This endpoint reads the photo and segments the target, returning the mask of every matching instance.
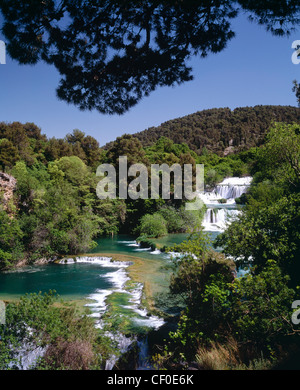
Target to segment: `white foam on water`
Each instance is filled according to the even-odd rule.
[[[240,186],[251,185],[251,183],[253,179],[251,176],[246,176],[248,177],[232,177],[226,178],[218,185],[230,185],[235,186],[233,185]]]
[[[213,191],[209,191],[204,193],[199,193],[198,196],[203,202],[206,206],[213,205],[218,205],[221,199],[227,199],[226,205],[232,205],[236,204],[235,199],[239,197],[243,194],[248,191],[249,187],[251,184],[253,177],[241,177],[243,178],[235,177],[231,177],[225,179],[214,188]]]
[[[109,279],[109,280],[114,286],[114,291],[123,292],[128,292],[124,290],[124,289],[126,282],[130,280],[130,279],[127,275],[124,269],[118,269],[117,271],[111,272],[104,275],[102,277]]]
[[[161,251],[159,249],[155,249],[155,250],[150,252],[150,254],[156,255],[161,254]]]
[[[175,252],[172,251],[168,252],[167,252],[164,257],[168,259],[171,259],[180,258],[184,256],[184,253],[179,252]]]
[[[143,284],[137,283],[135,288],[131,290],[125,290],[125,285],[130,279],[126,272],[126,268],[133,263],[114,261],[108,257],[77,257],[76,260],[70,258],[59,262],[63,264],[86,263],[93,264],[97,264],[103,267],[113,268],[112,267],[118,268],[116,271],[110,272],[100,276],[109,280],[113,287],[109,289],[98,289],[93,293],[86,297],[94,302],[85,305],[92,310],[91,317],[98,319],[95,324],[95,327],[102,330],[105,324],[101,317],[107,308],[106,301],[107,297],[115,292],[120,292],[129,294],[129,305],[122,306],[131,310],[137,314],[140,317],[131,319],[137,326],[144,326],[157,329],[164,324],[164,320],[156,316],[148,315],[148,311],[141,307],[141,302],[143,290]],[[118,343],[118,348],[121,353],[125,353],[136,338],[127,338],[123,333],[111,333],[105,332],[106,335]],[[105,370],[111,370],[114,366],[119,357],[112,356],[107,360]],[[134,242],[122,242],[134,246]],[[151,250],[151,248],[140,248],[139,250]]]
[[[117,241],[117,243],[132,244],[137,244],[135,240],[126,241],[122,241],[121,240]]]
[[[162,319],[156,316],[150,315],[149,317],[147,309],[143,308],[140,307],[141,303],[142,296],[143,290],[143,286],[142,284],[138,284],[136,289],[135,289],[130,292],[131,296],[132,297],[128,300],[133,304],[130,308],[141,317],[145,317],[143,318],[132,318],[135,324],[139,325],[140,326],[144,326],[157,329],[165,323],[166,322]]]
[[[134,289],[130,291],[131,297],[129,300],[129,301],[138,304],[136,303],[140,303],[142,296],[143,285],[141,283],[137,283],[137,287]]]
[[[158,329],[165,323],[164,320],[158,317],[154,316],[150,316],[147,318],[134,318],[133,320],[137,325],[142,326],[153,328],[157,330]]]
[[[105,335],[113,340],[117,342],[119,351],[121,352],[121,354],[125,353],[136,339],[137,338],[129,338],[124,335],[125,334],[119,333],[115,334],[110,332],[106,332]],[[119,358],[114,355],[112,355],[106,362],[105,370],[112,370]]]
[[[233,208],[228,208],[228,206],[235,206],[236,202],[235,200],[248,191],[248,190],[253,178],[249,176],[247,177],[231,177],[225,179],[215,187],[213,191],[198,194],[198,196],[203,202],[207,208],[202,225],[205,231],[220,232],[224,232],[229,225],[240,212]],[[226,203],[221,203],[220,199],[226,199]]]
[[[112,261],[112,258],[95,256],[96,257],[88,256],[84,256],[80,257],[76,257],[75,260],[71,258],[61,260],[59,264],[72,264],[76,263],[87,264],[95,264],[100,266],[104,268],[117,268],[117,270],[100,276],[108,279],[113,286],[109,289],[98,289],[93,293],[87,296],[87,298],[94,302],[84,305],[90,308],[92,313],[90,315],[91,317],[100,319],[96,323],[96,328],[102,328],[103,324],[101,320],[101,315],[105,312],[107,308],[106,301],[107,297],[114,292],[119,291],[126,292],[124,289],[126,283],[129,279],[126,273],[125,269],[132,264],[130,262]]]
[[[99,313],[104,313],[106,309],[106,298],[114,291],[110,290],[103,290],[99,289],[94,293],[90,295],[86,298],[95,301],[92,303],[87,304],[84,306],[90,307],[93,313],[90,315],[93,317],[99,317]]]
[[[221,232],[225,231],[225,230],[233,220],[237,218],[238,215],[240,215],[241,211],[235,209],[217,208],[208,208],[205,214],[202,225],[205,231],[212,231]]]
[[[91,257],[85,256],[87,257],[82,256],[84,257],[76,257],[75,260],[71,258],[61,260],[59,264],[65,264],[84,263],[97,264],[103,266],[101,267],[118,268],[126,268],[132,264],[132,263],[129,262],[115,261],[108,257]]]

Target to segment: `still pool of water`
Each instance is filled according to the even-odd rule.
[[[99,289],[103,290],[110,289],[114,287],[110,279],[105,277],[109,273],[116,271],[116,268],[103,267],[98,264],[52,264],[36,266],[28,266],[15,271],[0,273],[0,299],[15,299],[27,293],[47,292],[54,289],[63,299],[83,299],[94,293]],[[106,237],[98,239],[98,245],[89,253],[94,255],[113,254],[117,261],[118,255],[124,255],[131,256],[144,260],[145,272],[145,280],[153,284],[157,284],[157,291],[160,291],[168,286],[168,281],[164,276],[164,270],[160,267],[165,265],[168,257],[166,253],[154,252],[146,248],[139,248],[135,242],[133,237],[128,235],[117,235],[113,237]],[[169,245],[178,244],[187,238],[188,234],[171,234],[156,241],[162,246]],[[216,235],[213,233],[212,239]]]
[[[108,279],[104,277],[107,273],[115,271],[115,268],[103,268],[96,264],[48,264],[50,265],[32,266],[28,266],[16,271],[0,273],[0,297],[10,299],[18,298],[22,295],[29,293],[47,292],[50,290],[54,290],[62,297],[66,299],[81,299],[89,295],[97,288],[108,289],[114,287]]]

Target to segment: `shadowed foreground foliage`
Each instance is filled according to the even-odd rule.
[[[191,68],[187,61],[193,56],[205,57],[212,54],[221,52],[235,35],[231,23],[241,11],[246,13],[251,20],[263,26],[274,35],[282,36],[287,35],[300,23],[300,7],[298,1],[277,0],[267,1],[229,0],[213,1],[201,0],[193,1],[187,0],[174,2],[169,0],[153,1],[122,0],[116,1],[57,0],[34,1],[0,0],[0,7],[4,20],[2,31],[8,42],[7,49],[10,56],[22,64],[35,64],[42,60],[54,66],[59,71],[61,78],[56,95],[61,99],[73,104],[84,110],[96,109],[102,113],[115,114],[122,114],[138,103],[142,98],[161,86],[171,86],[189,81],[193,78]]]

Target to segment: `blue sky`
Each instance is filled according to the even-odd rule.
[[[296,79],[300,80],[300,65],[294,65],[291,60],[293,51],[291,47],[294,40],[300,40],[300,31],[284,38],[274,37],[263,28],[247,21],[244,16],[240,16],[233,24],[236,36],[222,53],[210,56],[206,59],[194,58],[191,63],[194,70],[194,80],[179,86],[160,88],[142,101],[127,113],[121,116],[115,115],[111,116],[101,114],[96,111],[84,112],[75,107],[57,99],[55,91],[59,81],[59,74],[54,68],[41,63],[34,66],[21,66],[7,57],[7,65],[0,65],[0,121],[10,122],[14,121],[33,122],[41,128],[43,133],[50,137],[63,137],[77,128],[96,138],[101,146],[125,133],[134,133],[152,126],[157,126],[168,120],[184,116],[204,109],[226,107],[233,109],[237,107],[261,105],[289,105],[296,106],[296,99],[292,89],[292,81]],[[0,33],[0,39],[4,40]]]

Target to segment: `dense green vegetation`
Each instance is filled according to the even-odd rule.
[[[24,296],[16,303],[9,303],[6,307],[6,326],[0,326],[0,370],[17,369],[24,369],[18,353],[23,347],[32,350],[47,347],[45,352],[36,364],[35,369],[42,370],[76,370],[99,369],[105,367],[105,360],[114,352],[111,340],[95,329],[93,319],[86,314],[82,314],[74,304],[67,303],[59,299],[52,290],[46,294],[32,294]]]
[[[101,150],[97,141],[79,130],[75,130],[63,139],[47,138],[35,124],[0,123],[0,168],[16,180],[16,188],[12,189],[13,196],[8,201],[4,201],[5,187],[1,188],[3,199],[1,203],[0,252],[0,268],[7,268],[16,264],[21,260],[29,262],[41,259],[48,259],[69,254],[84,253],[93,247],[95,238],[101,235],[114,234],[121,231],[131,233],[135,227],[137,235],[154,236],[142,226],[141,218],[153,218],[151,214],[159,211],[161,219],[166,218],[165,231],[156,231],[155,236],[171,232],[184,231],[200,224],[200,215],[196,216],[190,212],[185,214],[182,201],[141,199],[136,200],[112,199],[100,200],[95,193],[99,180],[96,175],[96,167],[102,163],[112,163],[118,172],[118,156],[128,156],[128,165],[139,162],[149,166],[151,161],[170,163],[172,159],[183,164],[190,161],[195,165],[195,159],[187,146],[176,145],[170,140],[163,138],[149,150],[143,148],[137,138],[127,135],[119,138],[108,152]]]
[[[182,311],[178,317],[177,329],[171,332],[163,352],[159,351],[152,358],[157,366],[170,369],[187,366],[191,362],[197,362],[199,367],[218,369],[249,369],[282,367],[292,351],[300,352],[299,329],[291,322],[292,302],[299,297],[300,199],[299,195],[300,183],[300,124],[274,123],[266,134],[260,146],[254,144],[246,150],[226,155],[212,152],[208,146],[198,154],[185,143],[176,143],[168,137],[161,137],[149,146],[143,147],[139,139],[129,135],[120,136],[106,151],[100,148],[98,142],[77,129],[63,139],[47,139],[34,124],[1,123],[0,162],[3,171],[15,178],[17,184],[12,198],[7,200],[2,193],[0,216],[0,265],[2,269],[10,268],[22,260],[31,261],[87,251],[93,246],[93,240],[100,235],[121,232],[134,233],[142,246],[155,248],[152,239],[174,232],[192,232],[189,240],[171,249],[183,255],[172,262],[173,271],[169,295],[161,298],[160,302],[177,302]],[[213,245],[222,249],[222,253],[215,252],[200,226],[204,210],[185,211],[186,200],[165,199],[98,199],[96,192],[97,183],[96,168],[100,163],[111,163],[115,166],[118,178],[118,157],[128,155],[128,164],[142,162],[148,167],[153,163],[205,164],[205,183],[209,188],[227,176],[253,175],[250,190],[238,200],[243,206],[243,211],[224,233],[219,235]],[[54,304],[54,297],[46,295],[22,298],[19,304],[8,304],[9,331],[1,334],[0,359],[2,367],[7,368],[11,361],[10,346],[21,342],[18,327],[25,333],[24,319],[30,330],[26,337],[35,337],[33,342],[50,345],[44,360],[40,362],[39,368],[101,368],[105,359],[112,350],[106,339],[92,331],[92,321],[66,306]],[[237,277],[236,270],[246,272]],[[68,356],[74,356],[70,362]]]
[[[2,217],[0,244],[1,252],[0,267],[6,267],[12,265],[25,258],[29,261],[44,258],[48,259],[54,256],[84,252],[93,246],[93,238],[100,234],[105,234],[115,231],[118,219],[122,214],[122,207],[117,201],[113,202],[100,201],[95,194],[95,190],[97,182],[93,166],[99,164],[101,151],[96,140],[77,130],[60,140],[54,139],[47,139],[35,125],[15,123],[8,125],[2,123],[0,127],[1,141],[0,164],[4,170],[17,180],[17,185],[10,204],[2,203],[1,213]]]
[[[219,156],[206,150],[199,156],[189,148],[187,144],[177,144],[165,137],[160,137],[154,145],[144,148],[138,138],[126,134],[116,140],[108,150],[103,150],[95,139],[79,130],[75,130],[62,139],[47,138],[36,125],[31,123],[23,124],[16,122],[10,124],[0,123],[0,169],[16,179],[13,197],[7,202],[2,201],[0,212],[2,217],[0,240],[0,268],[9,268],[24,259],[29,262],[41,259],[48,259],[71,254],[83,253],[93,247],[95,238],[101,235],[114,234],[122,232],[151,237],[160,236],[168,233],[194,231],[200,227],[203,212],[186,211],[184,205],[187,199],[179,200],[174,199],[171,179],[171,200],[157,199],[112,199],[100,200],[95,193],[99,180],[96,175],[96,167],[102,163],[110,163],[116,167],[117,183],[119,178],[119,156],[127,156],[129,166],[135,163],[142,163],[149,167],[152,163],[161,164],[191,164],[195,168],[196,164],[206,164],[205,177],[208,185],[213,185],[226,176],[247,174],[255,151],[244,152],[240,155]],[[161,222],[158,229],[155,218],[159,218]],[[6,190],[1,188],[2,196]]]
[[[257,150],[255,163],[251,164],[254,177],[250,190],[244,198],[245,206],[242,213],[223,233],[218,236],[214,245],[223,247],[223,254],[219,254],[210,250],[203,233],[196,233],[188,241],[173,249],[186,253],[179,260],[174,258],[174,273],[170,287],[170,295],[179,295],[185,300],[185,307],[180,316],[177,330],[170,334],[170,340],[163,354],[157,354],[155,358],[158,364],[168,368],[177,367],[180,361],[197,361],[200,367],[216,369],[232,369],[285,367],[285,360],[291,353],[296,351],[296,361],[300,351],[299,330],[291,320],[293,301],[299,298],[300,275],[299,271],[300,225],[299,191],[300,185],[299,163],[300,149],[300,130],[299,125],[276,124],[268,133],[265,144]],[[244,276],[234,277],[232,265],[246,271]]]
[[[219,108],[200,111],[181,118],[177,118],[166,122],[157,127],[152,127],[134,135],[141,141],[143,146],[151,146],[162,136],[167,137],[177,144],[186,143],[188,147],[199,155],[207,152],[207,151],[216,153],[222,156],[226,153],[239,152],[262,144],[265,136],[269,128],[273,122],[300,123],[300,117],[299,110],[297,107],[275,106],[257,106],[253,107],[243,107],[234,109],[233,111],[228,108]]]

